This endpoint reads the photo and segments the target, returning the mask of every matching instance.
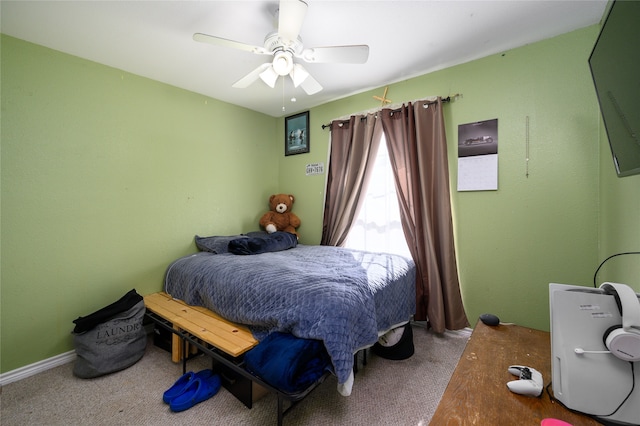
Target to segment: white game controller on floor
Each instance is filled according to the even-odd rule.
[[[541,373],[530,367],[513,365],[508,368],[509,373],[519,377],[519,380],[515,380],[507,383],[509,390],[515,393],[524,395],[537,397],[541,395],[543,390],[543,378]]]

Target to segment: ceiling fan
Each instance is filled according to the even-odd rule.
[[[301,64],[294,62],[294,57],[299,58],[309,63],[340,63],[361,64],[367,61],[370,47],[366,45],[353,45],[305,48],[299,35],[307,10],[307,3],[301,0],[280,0],[278,15],[278,29],[265,37],[263,46],[256,46],[215,36],[199,33],[192,35],[195,41],[242,50],[257,54],[274,56],[272,61],[262,64],[231,86],[237,88],[245,88],[260,79],[274,89],[277,79],[281,76],[289,75],[295,87],[301,86],[308,95],[312,95],[322,90],[322,86],[309,74]]]

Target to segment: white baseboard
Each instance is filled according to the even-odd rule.
[[[0,374],[0,386],[4,386],[10,383],[18,381],[56,367],[73,361],[75,360],[76,356],[75,350],[73,350],[44,360],[10,371],[6,373]]]

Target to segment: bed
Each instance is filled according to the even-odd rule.
[[[412,260],[401,256],[360,251],[328,246],[298,245],[295,236],[279,235],[282,240],[272,246],[261,244],[253,245],[249,242],[273,239],[276,235],[259,233],[252,235],[213,237],[196,237],[196,244],[201,251],[178,259],[168,266],[165,278],[165,291],[173,297],[192,305],[203,306],[234,322],[247,325],[259,341],[274,332],[290,333],[299,338],[322,340],[329,355],[340,393],[346,396],[350,394],[353,383],[354,354],[359,350],[373,345],[382,334],[409,321],[415,310],[415,266]],[[229,252],[239,240],[241,251]]]

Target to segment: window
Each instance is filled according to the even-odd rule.
[[[391,165],[385,139],[383,135],[376,159],[372,176],[363,206],[348,237],[344,247],[375,252],[386,252],[411,257],[402,228],[399,209]]]

